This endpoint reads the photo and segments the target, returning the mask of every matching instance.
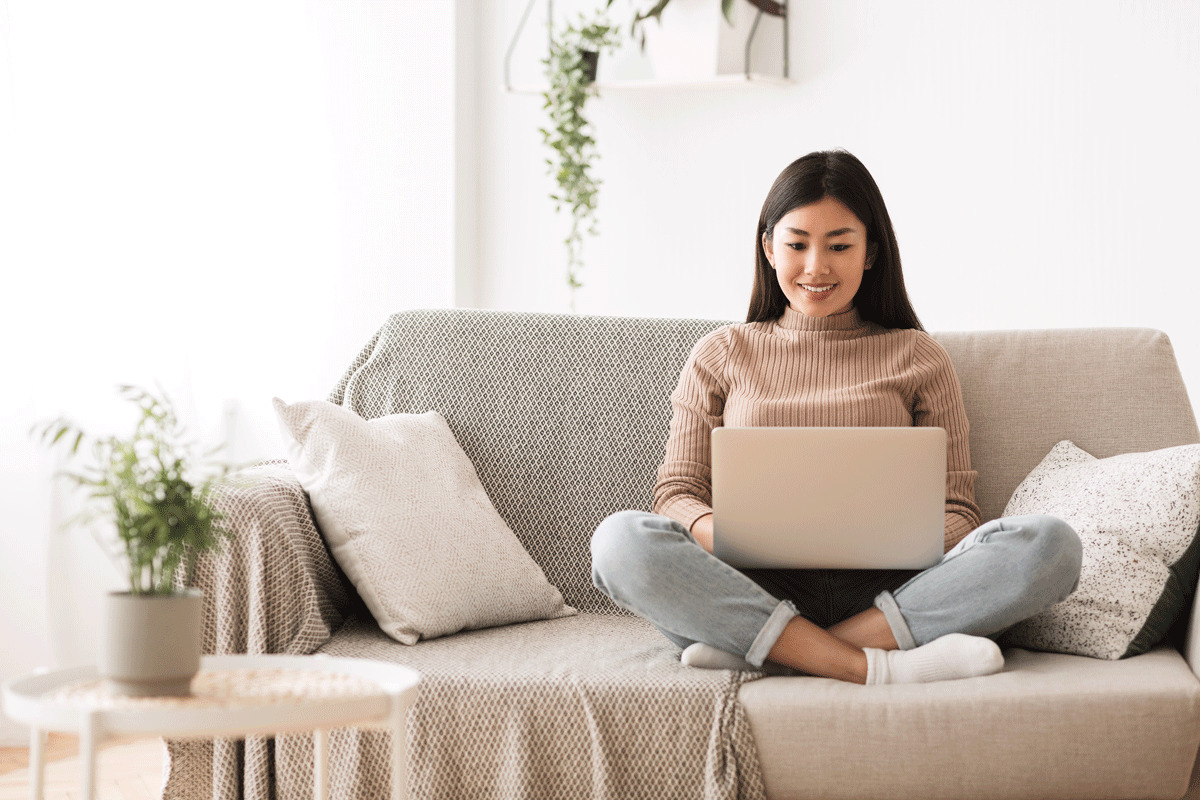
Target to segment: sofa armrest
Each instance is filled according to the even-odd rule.
[[[1182,652],[1192,672],[1200,679],[1200,589],[1197,594],[1187,612],[1188,618],[1185,638],[1182,643]],[[1175,640],[1178,646],[1178,639]]]
[[[354,596],[315,526],[308,498],[286,462],[270,462],[242,471],[215,496],[215,504],[234,536],[217,551],[199,556],[189,584],[204,592],[203,652],[210,654],[309,654],[326,642],[348,615]]]

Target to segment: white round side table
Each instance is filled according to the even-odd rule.
[[[407,667],[371,660],[323,656],[233,655],[202,657],[201,670],[192,681],[192,695],[184,697],[130,697],[113,694],[94,667],[59,669],[22,677],[4,685],[3,702],[6,715],[31,727],[31,799],[42,800],[44,779],[44,738],[47,731],[75,732],[79,735],[82,766],[82,798],[94,800],[97,747],[107,738],[159,737],[180,739],[228,737],[306,731],[314,731],[314,797],[327,800],[329,792],[328,730],[341,727],[382,727],[392,730],[392,800],[407,800],[405,720],[417,693],[420,675]]]

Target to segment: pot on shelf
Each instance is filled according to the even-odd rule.
[[[203,595],[199,590],[188,589],[172,594],[132,594],[128,592],[111,592],[106,596],[105,629],[101,645],[100,674],[107,679],[114,693],[135,696],[185,696],[190,694],[190,682],[200,667]]]
[[[780,15],[786,13],[786,8],[770,0],[734,0],[729,21],[722,12],[722,4],[711,0],[673,0],[661,13],[660,21],[646,20],[642,25],[646,43],[646,53],[655,78],[664,81],[702,81],[722,76],[744,74],[747,68],[746,55],[747,42],[753,30],[754,42],[749,63],[750,72],[772,75],[783,75],[783,39],[786,34],[786,24]],[[755,31],[755,20],[760,11],[764,12],[764,22]]]
[[[600,55],[599,51],[584,49],[579,52],[579,65],[584,74],[584,82],[589,85],[597,80]]]

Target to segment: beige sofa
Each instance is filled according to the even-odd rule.
[[[668,396],[692,344],[718,321],[626,319],[454,310],[408,312],[393,316],[356,359],[329,398],[365,416],[436,409],[446,417],[500,513],[579,616],[457,635],[406,647],[382,636],[321,543],[302,492],[284,465],[262,467],[256,485],[231,493],[224,502],[239,531],[233,546],[201,563],[196,582],[206,591],[207,652],[322,652],[412,663],[428,678],[409,726],[414,797],[947,798],[1178,798],[1187,793],[1200,740],[1200,643],[1195,611],[1176,624],[1176,641],[1118,662],[1008,649],[1003,673],[982,678],[927,685],[868,688],[812,677],[765,677],[682,668],[676,650],[644,622],[620,611],[589,583],[587,542],[597,522],[620,508],[647,508],[670,417]],[[1069,439],[1097,457],[1199,442],[1196,421],[1166,335],[1142,328],[935,334],[954,360],[966,402],[979,501],[985,520],[1000,516],[1013,489],[1058,440]],[[306,739],[208,745],[172,743],[167,797],[302,797],[312,784]],[[385,734],[345,732],[333,738],[334,796],[379,797],[388,781]]]

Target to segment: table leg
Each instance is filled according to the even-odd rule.
[[[46,733],[37,728],[32,728],[30,744],[30,797],[34,800],[42,800],[44,794],[45,752]]]
[[[329,731],[322,729],[316,729],[314,733],[314,800],[328,800],[329,794],[329,777],[328,766],[329,744]]]
[[[79,746],[82,765],[82,800],[95,800],[96,752],[98,744],[98,728],[96,715],[92,713],[84,713],[82,717],[80,729]]]

